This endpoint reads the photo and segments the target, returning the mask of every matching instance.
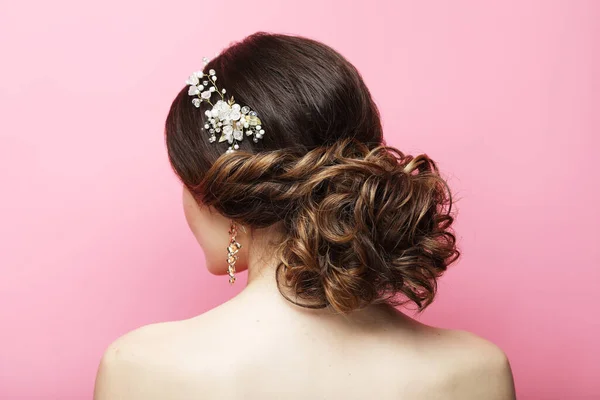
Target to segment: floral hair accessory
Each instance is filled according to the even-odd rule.
[[[202,101],[207,103],[212,107],[204,112],[208,120],[202,128],[210,133],[209,141],[212,143],[218,140],[216,134],[220,134],[218,142],[228,141],[229,145],[226,154],[239,149],[239,144],[245,136],[253,136],[253,141],[258,142],[263,136],[265,132],[258,117],[256,112],[251,110],[248,106],[241,106],[236,103],[232,95],[228,100],[225,96],[226,89],[219,90],[216,84],[217,78],[215,71],[211,68],[206,75],[203,71],[194,72],[186,81],[186,85],[190,85],[187,93],[195,98],[191,101],[195,107],[200,108]],[[216,92],[220,98],[214,103],[210,100]],[[204,65],[208,64],[208,58],[203,58]]]

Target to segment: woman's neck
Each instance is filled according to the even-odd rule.
[[[248,275],[247,284],[236,300],[251,304],[255,307],[269,308],[270,312],[290,314],[311,319],[315,318],[332,323],[352,324],[357,323],[363,327],[376,325],[380,325],[382,319],[387,319],[392,314],[400,314],[397,310],[386,304],[373,305],[353,312],[349,314],[339,314],[329,308],[312,309],[298,306],[285,299],[280,289],[290,298],[295,298],[292,290],[284,285],[280,288],[277,282],[276,275],[279,262],[275,255],[275,247],[266,244],[273,243],[272,239],[255,235],[248,257]]]

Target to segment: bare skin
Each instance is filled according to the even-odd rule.
[[[448,330],[427,326],[386,305],[375,305],[345,316],[326,310],[311,310],[298,307],[285,300],[278,291],[274,277],[274,260],[268,260],[268,242],[274,235],[267,231],[240,234],[240,243],[252,243],[240,257],[241,266],[248,268],[248,285],[239,295],[211,311],[191,319],[150,325],[128,333],[109,346],[100,364],[94,396],[95,400],[213,399],[461,399],[511,400],[515,398],[511,369],[505,354],[493,343],[464,331]],[[184,206],[188,223],[204,249],[209,265],[215,232],[225,227],[224,237],[226,242],[228,220],[191,204],[184,190]],[[213,267],[213,273],[225,273]]]

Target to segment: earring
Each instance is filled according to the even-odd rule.
[[[229,283],[232,284],[235,282],[235,264],[238,258],[237,254],[242,245],[236,241],[237,230],[237,226],[232,219],[229,233],[230,237],[230,241],[227,250],[228,255],[227,259],[228,267]]]

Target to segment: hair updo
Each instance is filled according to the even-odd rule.
[[[239,150],[225,155],[226,143],[209,143],[207,132],[200,130],[204,123],[204,108],[196,109],[184,87],[173,102],[166,121],[166,140],[170,162],[178,176],[199,202],[248,227],[261,228],[280,223],[285,232],[277,252],[279,263],[276,276],[281,293],[295,304],[311,308],[330,307],[340,312],[348,312],[378,302],[402,303],[401,298],[414,302],[421,311],[432,302],[437,289],[436,280],[459,255],[452,230],[451,195],[434,162],[425,155],[411,156],[384,144],[378,110],[358,71],[341,55],[326,45],[306,38],[276,34],[256,33],[226,49],[204,68],[216,70],[221,86],[234,96],[237,103],[247,105],[257,112],[267,133],[256,143],[247,138],[239,143]]]

